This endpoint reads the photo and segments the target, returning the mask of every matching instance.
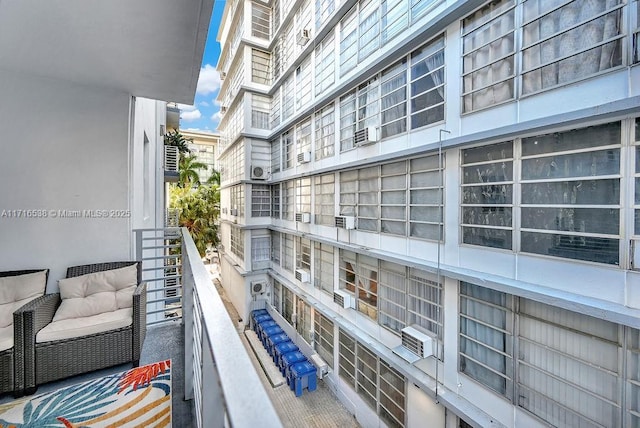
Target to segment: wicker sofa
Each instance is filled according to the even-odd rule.
[[[146,284],[141,282],[141,262],[125,261],[76,266],[67,269],[66,279],[96,274],[100,272],[104,274],[135,265],[137,276],[137,285],[133,291],[130,324],[108,330],[56,340],[45,340],[37,334],[54,323],[55,317],[62,305],[61,293],[51,294],[39,298],[22,308],[23,325],[25,338],[24,351],[25,368],[24,373],[25,394],[33,394],[39,385],[56,380],[120,364],[131,362],[136,367],[139,363],[140,355],[146,332]]]
[[[2,330],[0,341],[7,346],[0,346],[0,395],[12,391],[16,397],[20,396],[24,386],[24,359],[23,338],[23,326],[22,319],[19,314],[20,305],[27,304],[29,299],[34,299],[44,294],[49,271],[45,269],[6,271],[0,273],[0,278],[3,278],[3,286],[10,287],[21,287],[21,292],[14,293],[14,290],[0,290],[4,298],[0,298],[0,309],[5,317],[12,316],[14,321],[9,325],[9,319],[2,323]],[[35,282],[25,291],[24,282],[17,277],[25,278],[28,274]],[[9,277],[13,281],[8,281]]]

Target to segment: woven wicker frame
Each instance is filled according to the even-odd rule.
[[[141,283],[141,262],[127,261],[78,266],[67,268],[67,278],[86,274],[136,265],[138,284],[133,296],[133,324],[127,327],[75,338],[39,343],[35,342],[37,332],[52,321],[54,314],[60,303],[60,295],[56,293],[44,296],[31,302],[23,311],[25,338],[25,353],[24,388],[27,393],[33,393],[38,385],[52,381],[128,362],[138,365],[140,354],[146,331],[146,284]]]
[[[20,311],[22,308],[14,312],[14,347],[0,352],[0,394],[8,392],[12,392],[16,395],[20,395],[19,393],[22,389],[21,385],[23,384],[24,370],[23,324]],[[27,270],[8,271],[0,272],[0,277],[5,277],[16,276],[45,271],[45,288],[49,273],[48,269],[33,269]],[[46,289],[42,289],[43,295]]]

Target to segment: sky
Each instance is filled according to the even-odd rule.
[[[194,104],[190,105],[179,104],[180,112],[180,130],[188,130],[215,131],[218,125],[220,117],[219,111],[220,107],[216,102],[221,83],[219,74],[215,67],[218,61],[220,53],[220,45],[216,40],[221,19],[225,4],[225,1],[215,0],[214,6],[204,53],[203,60],[197,87]]]

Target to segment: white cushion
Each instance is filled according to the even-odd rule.
[[[0,328],[0,351],[4,351],[13,347],[14,341],[14,330],[13,326],[6,327]]]
[[[126,327],[132,324],[133,316],[133,308],[126,308],[86,317],[66,319],[52,322],[39,331],[36,336],[36,342],[40,343],[89,335],[120,328]]]
[[[32,300],[44,294],[46,286],[46,270],[34,273],[5,277],[0,277],[0,328],[11,326],[13,325],[13,312]]]
[[[61,298],[61,303],[54,316],[53,321],[86,317],[125,308],[131,308],[133,303],[132,295],[137,285],[137,269],[135,264],[127,267],[88,274],[76,277],[58,280]]]

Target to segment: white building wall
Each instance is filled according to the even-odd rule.
[[[128,214],[131,210],[129,126],[131,98],[127,93],[64,82],[0,72],[0,90],[3,99],[12,101],[0,103],[0,126],[3,130],[2,151],[0,158],[1,210],[42,210],[33,218],[0,218],[0,269],[51,268],[47,292],[57,291],[57,280],[64,277],[68,266],[115,260],[126,260],[132,257],[130,234],[132,220]],[[114,210],[123,217],[91,218],[82,214],[82,210]],[[64,218],[59,210],[78,211],[80,217]]]

